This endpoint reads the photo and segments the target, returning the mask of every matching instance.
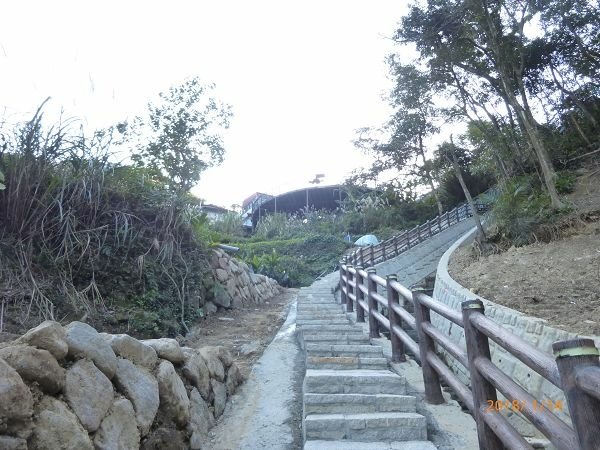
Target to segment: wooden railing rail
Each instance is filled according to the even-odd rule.
[[[422,367],[426,401],[433,404],[443,403],[441,380],[446,383],[473,415],[476,420],[480,449],[533,449],[499,410],[504,409],[519,413],[526,418],[560,450],[585,450],[600,449],[600,368],[597,349],[590,338],[556,342],[553,346],[554,356],[542,351],[485,316],[483,303],[478,299],[462,302],[462,314],[420,291],[411,291],[399,283],[395,275],[380,277],[372,266],[366,269],[350,265],[351,257],[340,262],[340,281],[341,299],[348,312],[356,310],[358,322],[368,322],[370,337],[380,337],[380,331],[389,331],[393,362],[406,361],[406,353],[412,354]],[[548,381],[564,391],[573,427],[562,420],[551,411],[563,408],[536,398],[494,364],[491,358],[489,340],[494,342]],[[432,311],[464,329],[465,347],[458,345],[431,323]],[[470,386],[465,385],[436,352],[441,349],[467,369],[470,379]],[[407,332],[408,328],[416,330],[419,342],[414,341]],[[413,304],[414,316],[404,307],[409,303]],[[507,400],[497,400],[499,391]],[[448,217],[454,214],[458,217],[459,212],[449,212]],[[443,222],[447,217],[441,216],[438,221]]]
[[[462,204],[447,212],[428,221],[421,225],[412,228],[383,241],[378,244],[360,248],[356,250],[348,255],[348,262],[354,265],[360,265],[364,267],[372,266],[378,263],[395,257],[422,242],[443,231],[449,227],[472,216],[470,209],[468,204]],[[479,212],[483,212],[487,210],[488,206],[483,203],[476,203],[476,207]]]

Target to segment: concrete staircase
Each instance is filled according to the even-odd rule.
[[[331,288],[336,282],[334,273],[306,288],[302,288],[298,296],[297,320],[298,336],[301,346],[306,352],[306,373],[303,384],[303,429],[305,450],[435,450],[435,446],[427,440],[426,418],[416,412],[416,401],[414,397],[405,395],[405,379],[387,369],[388,365],[380,347],[371,345],[368,337],[363,334],[361,327],[353,325],[347,319],[342,305],[336,304]]]

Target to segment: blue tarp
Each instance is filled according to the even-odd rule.
[[[362,246],[377,245],[379,242],[375,235],[368,234],[370,235],[365,235],[361,237],[356,241],[355,240],[355,245]]]

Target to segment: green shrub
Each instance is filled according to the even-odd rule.
[[[572,171],[566,170],[558,173],[557,178],[555,182],[556,187],[559,194],[567,194],[573,192],[575,187],[576,181],[576,174]]]
[[[535,232],[540,225],[548,223],[556,219],[558,213],[552,209],[550,199],[546,192],[542,190],[539,181],[531,176],[523,176],[514,178],[507,182],[504,188],[497,197],[490,214],[491,224],[497,228],[499,239],[516,246],[526,245],[536,240]]]

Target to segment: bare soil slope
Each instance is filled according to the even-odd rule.
[[[538,243],[518,248],[511,248],[503,253],[477,258],[469,245],[455,252],[449,266],[450,275],[460,283],[482,297],[530,315],[545,319],[558,328],[585,335],[600,335],[600,172],[596,169],[588,169],[580,174],[575,190],[567,199],[574,205],[578,214],[585,213],[587,222],[582,221],[564,231],[562,239],[546,243]]]

